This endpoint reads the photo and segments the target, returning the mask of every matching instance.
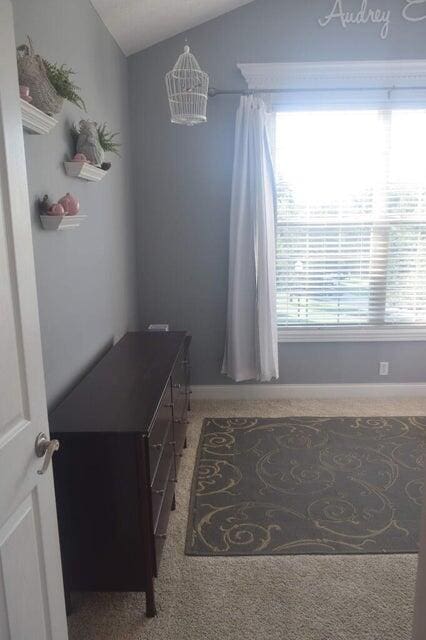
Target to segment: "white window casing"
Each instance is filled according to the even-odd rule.
[[[426,149],[426,90],[415,87],[426,87],[426,61],[396,61],[388,62],[300,63],[239,65],[250,89],[297,89],[289,93],[274,93],[267,96],[272,110],[276,112],[277,126],[272,130],[277,160],[277,310],[280,342],[394,341],[426,339]],[[322,165],[327,165],[340,181],[335,190]],[[329,138],[314,132],[322,128],[329,128]],[[365,162],[360,154],[362,143],[365,148]],[[312,129],[305,135],[305,122]],[[316,160],[310,162],[310,151]]]

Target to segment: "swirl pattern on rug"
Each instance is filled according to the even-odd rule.
[[[426,452],[426,417],[366,417],[342,418],[289,417],[285,418],[252,418],[206,419],[203,425],[194,473],[185,552],[190,555],[241,555],[402,553],[417,552],[421,509],[424,488],[423,469]]]

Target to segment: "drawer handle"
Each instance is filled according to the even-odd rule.
[[[189,364],[189,360],[187,359],[185,359],[181,361],[182,366],[183,365],[187,365]]]
[[[171,403],[163,405],[167,408],[172,408],[173,410],[174,406],[174,403],[173,402]]]
[[[159,443],[157,444],[152,444],[151,446],[153,449],[160,450],[163,448],[163,444]]]
[[[162,490],[153,490],[153,493],[159,495],[163,495],[165,493],[165,489],[160,489]]]
[[[178,390],[180,389],[182,385],[180,384],[174,384],[171,386],[175,389],[179,389]]]
[[[183,453],[181,452],[177,454],[176,453],[176,457],[181,457],[179,458],[183,457]]]
[[[156,534],[156,537],[161,539],[165,539],[167,538],[167,534],[163,533],[161,534]]]
[[[175,424],[180,424],[182,423],[182,419],[176,419],[174,420]]]
[[[175,446],[176,445],[176,441],[171,441],[170,440],[169,445]]]

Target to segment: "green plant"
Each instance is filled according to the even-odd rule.
[[[108,130],[106,122],[102,124],[97,126],[98,137],[100,145],[105,152],[111,152],[121,157],[118,150],[121,145],[120,143],[114,141],[114,138],[120,134],[118,133],[112,133]],[[75,149],[80,131],[78,125],[75,123],[71,125],[70,132],[71,136]]]
[[[48,78],[50,82],[60,96],[86,111],[85,103],[79,94],[80,88],[73,83],[72,76],[76,73],[64,64],[60,65],[52,63],[43,58],[44,67],[45,66]]]
[[[113,133],[108,130],[107,123],[103,123],[97,127],[99,142],[102,148],[106,152],[110,152],[114,153],[119,156],[121,155],[118,150],[121,144],[113,140],[120,134],[117,132]]]

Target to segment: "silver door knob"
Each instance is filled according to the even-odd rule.
[[[59,441],[55,439],[50,441],[44,433],[39,433],[36,439],[35,446],[35,451],[36,455],[40,458],[44,457],[44,461],[41,469],[36,472],[40,475],[43,475],[47,470],[52,459],[53,453],[59,449],[60,445]]]

